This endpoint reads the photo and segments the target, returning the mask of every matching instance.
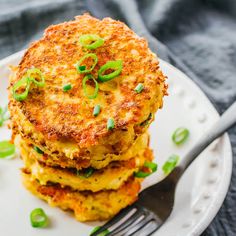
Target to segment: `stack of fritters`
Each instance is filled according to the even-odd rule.
[[[51,205],[73,210],[77,219],[81,221],[109,219],[122,209],[136,200],[140,189],[141,178],[135,178],[133,174],[143,167],[144,163],[153,159],[152,153],[149,147],[149,136],[147,131],[157,109],[162,107],[162,99],[166,92],[165,77],[160,70],[156,56],[148,48],[147,42],[139,37],[123,23],[107,18],[99,20],[86,14],[76,17],[75,21],[68,22],[46,28],[44,37],[30,46],[20,63],[13,71],[9,88],[9,107],[12,122],[13,138],[19,147],[25,166],[22,171],[25,186],[33,193],[46,201]],[[108,82],[99,82],[99,89],[98,96],[92,100],[86,97],[83,90],[82,81],[85,75],[77,72],[76,63],[87,53],[91,53],[91,51],[97,55],[98,62],[91,73],[97,79],[99,68],[109,61],[122,60],[122,71],[118,76]],[[36,68],[40,70],[45,78],[45,87],[31,85],[27,98],[21,101],[17,101],[12,94],[12,88],[27,72],[31,68]],[[104,40],[104,44],[96,49],[86,49],[79,42],[80,36],[88,34],[98,35]],[[97,116],[93,116],[93,108],[99,104],[101,108],[100,112]],[[68,92],[62,89],[65,84],[70,84],[72,88]],[[138,84],[142,84],[144,90],[137,92],[135,89]],[[108,119],[114,120],[114,127],[108,128]],[[92,91],[95,86],[91,83],[87,83],[87,89]]]

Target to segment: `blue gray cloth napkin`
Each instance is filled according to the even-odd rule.
[[[53,0],[0,0],[0,58],[3,58],[11,54],[27,47],[29,43],[37,39],[42,36],[43,29],[49,25],[72,19],[76,15],[88,12],[97,17],[101,18],[107,16],[124,21],[139,34],[149,39],[151,48],[157,53],[159,57],[170,62],[181,69],[193,79],[205,92],[215,105],[217,110],[221,113],[236,99],[236,0],[131,0]],[[223,205],[214,220],[202,235],[205,236],[232,236],[236,234],[236,128],[232,128],[229,132],[234,154],[234,167],[231,185],[228,193]]]

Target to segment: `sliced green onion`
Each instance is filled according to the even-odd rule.
[[[89,74],[90,75],[86,75],[83,79],[82,84],[84,92],[84,95],[90,99],[95,99],[97,97],[99,88],[98,82],[95,80],[93,76]],[[88,95],[87,86],[86,82],[89,80],[92,79],[95,84],[94,93],[90,95],[89,93]]]
[[[144,178],[150,175],[151,175],[151,173],[140,171],[136,172],[135,171],[134,176],[137,178]]]
[[[15,153],[15,148],[14,144],[13,144],[8,141],[1,141],[0,144],[0,158],[4,158],[12,155]]]
[[[181,127],[180,127],[176,129],[173,134],[172,137],[173,142],[177,145],[179,145],[183,143],[188,139],[189,135],[189,130],[185,128]]]
[[[82,46],[88,49],[95,49],[103,45],[104,43],[104,39],[100,38],[98,35],[92,34],[88,34],[80,36],[79,41]]]
[[[90,167],[87,168],[81,171],[79,170],[77,170],[77,176],[84,178],[89,178],[94,172],[95,171],[94,168]]]
[[[149,168],[150,170],[151,168],[152,173],[156,172],[157,170],[157,164],[153,162],[149,162],[145,161],[144,166],[145,167]]]
[[[119,60],[115,61],[109,61],[99,69],[98,74],[98,78],[101,82],[105,82],[110,80],[116,77],[121,73],[122,69],[122,60]],[[103,74],[108,70],[114,70],[114,71],[108,74]]]
[[[30,79],[27,77],[23,77],[23,78],[15,83],[13,87],[13,95],[14,99],[16,99],[18,101],[22,101],[26,99],[27,98],[30,87]],[[18,93],[16,92],[19,88],[23,87],[24,87],[24,91],[22,93]]]
[[[110,233],[108,229],[104,229],[101,233],[98,234],[98,236],[105,236],[109,233]],[[101,227],[102,226],[95,226],[97,227],[93,227],[95,228],[91,231],[90,236],[97,232]]]
[[[174,154],[173,155],[172,154],[164,164],[162,167],[162,171],[163,170],[165,174],[169,174],[176,166],[179,160],[179,156]]]
[[[143,166],[150,169],[152,171],[150,172],[139,171],[134,173],[134,176],[138,178],[144,178],[148,176],[157,171],[157,167],[158,167],[156,163],[152,162],[147,162],[146,160]]]
[[[84,71],[86,68],[86,66],[79,66],[79,71]]]
[[[34,146],[34,150],[38,153],[40,154],[44,154],[44,153],[41,149],[36,146]]]
[[[48,222],[48,218],[43,209],[41,208],[37,208],[33,210],[30,215],[30,219],[32,227],[36,227],[39,228],[47,226]]]
[[[36,85],[40,87],[44,87],[45,85],[45,79],[42,72],[39,69],[35,68],[31,68],[33,69],[28,69],[26,73],[28,75],[26,76],[25,76],[14,84],[13,87],[13,97],[18,101],[22,101],[26,99],[28,95],[30,87],[31,82],[35,83]],[[23,87],[24,87],[24,91],[21,93],[17,93],[17,90]],[[38,77],[39,77],[39,81],[35,79]]]
[[[107,129],[110,130],[114,129],[115,125],[114,119],[110,118],[109,118],[107,122]]]
[[[30,80],[31,81],[36,84],[36,85],[40,87],[44,87],[45,85],[45,78],[43,74],[40,69],[36,68],[32,68],[32,69],[27,70],[27,76]],[[39,75],[39,81],[35,79],[37,78],[35,77],[38,77]]]
[[[78,62],[76,66],[78,72],[81,73],[89,73],[93,70],[96,65],[98,61],[97,55],[93,53],[89,53],[85,55],[78,61]],[[92,66],[88,69],[85,68],[88,68],[84,65],[81,65],[85,59],[87,59],[88,58],[92,58],[94,62]]]
[[[134,90],[135,90],[136,93],[141,93],[144,88],[143,84],[141,83],[139,83]]]
[[[96,105],[94,108],[93,113],[94,116],[98,116],[99,112],[100,114],[100,109],[101,109],[100,105]]]
[[[150,113],[147,119],[140,124],[140,126],[144,126],[149,125],[150,121],[152,118],[152,113]]]
[[[72,85],[71,84],[67,84],[63,86],[63,90],[64,92],[68,91],[72,89]]]

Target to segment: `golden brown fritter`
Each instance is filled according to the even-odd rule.
[[[103,154],[104,147],[98,147],[96,152],[92,158],[89,156],[83,156],[80,158],[75,158],[73,159],[65,157],[64,153],[61,150],[64,148],[68,150],[68,152],[75,150],[76,147],[72,149],[71,147],[71,143],[64,143],[60,145],[54,144],[53,149],[46,149],[45,146],[39,145],[35,145],[40,148],[44,153],[42,154],[37,153],[34,149],[34,145],[27,140],[18,135],[16,137],[16,142],[15,142],[20,149],[22,148],[26,150],[27,153],[32,153],[32,156],[39,161],[46,164],[48,166],[58,166],[64,168],[73,168],[80,169],[90,167],[92,167],[96,169],[100,169],[106,167],[110,162],[115,161],[121,161],[128,160],[133,157],[137,155],[142,155],[144,151],[148,146],[149,142],[149,137],[148,133],[144,133],[136,139],[132,145],[125,153],[117,154],[111,154],[109,153]],[[55,150],[55,146],[59,148]]]
[[[78,176],[75,169],[66,169],[51,167],[45,165],[36,160],[35,155],[36,152],[31,148],[31,150],[25,149],[22,145],[20,149],[22,159],[24,160],[25,168],[31,172],[31,179],[37,179],[41,185],[45,185],[50,182],[59,184],[62,186],[69,186],[71,189],[80,191],[89,190],[95,192],[103,190],[116,189],[120,188],[123,183],[131,176],[142,167],[145,161],[153,161],[153,156],[152,152],[147,146],[144,150],[140,150],[141,154],[136,156],[132,158],[127,161],[111,162],[107,167],[98,170],[94,170],[94,173],[90,177],[86,178],[82,176]]]
[[[141,180],[132,178],[127,181],[122,187],[117,190],[110,190],[93,193],[89,191],[73,191],[68,188],[63,188],[58,185],[40,185],[39,182],[30,178],[30,174],[27,170],[23,170],[22,174],[23,176],[23,182],[26,188],[35,195],[42,199],[46,201],[52,206],[56,206],[61,208],[65,210],[70,210],[74,211],[75,216],[78,221],[85,221],[106,220],[112,217],[116,214],[122,209],[131,204],[137,199],[138,193],[140,189],[140,184]]]
[[[162,107],[162,99],[166,92],[165,77],[160,70],[156,56],[150,51],[146,40],[138,36],[123,23],[107,18],[99,20],[86,14],[78,17],[73,21],[51,26],[45,32],[44,37],[30,46],[11,78],[9,89],[9,108],[14,125],[34,142],[47,140],[52,147],[56,140],[59,144],[66,143],[79,147],[79,151],[73,155],[83,156],[86,149],[92,147],[88,152],[95,153],[100,145],[105,146],[109,154],[127,150],[138,136],[147,130],[148,125],[140,125],[148,118],[150,113],[155,113],[157,109]],[[97,98],[89,99],[83,94],[82,81],[84,75],[77,72],[75,65],[85,54],[91,52],[95,53],[99,60],[92,73],[96,79],[99,68],[110,60],[123,60],[123,68],[121,74],[109,82],[99,83],[100,88]],[[40,69],[45,76],[46,86],[42,88],[32,85],[27,99],[20,102],[15,100],[12,96],[12,86],[23,77],[28,69],[33,67]],[[106,40],[102,46],[93,50],[83,48],[79,42],[79,37],[85,34],[95,34]],[[93,109],[96,104],[101,104],[101,112],[97,117],[93,117]],[[115,122],[115,129],[108,131],[107,126],[108,118],[113,118]],[[142,93],[137,93],[133,90],[141,82],[144,86]],[[62,87],[66,84],[72,84],[72,89],[64,93]],[[30,122],[36,132],[32,132],[26,121]],[[91,83],[88,87],[92,87]]]

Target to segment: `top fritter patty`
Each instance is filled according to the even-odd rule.
[[[128,148],[135,138],[145,132],[150,122],[151,114],[155,113],[157,109],[162,107],[162,99],[166,92],[165,77],[160,70],[156,56],[150,51],[146,40],[138,36],[123,23],[107,18],[99,20],[86,14],[78,17],[73,21],[51,26],[46,30],[43,38],[32,44],[26,52],[11,78],[9,89],[10,99],[9,108],[14,124],[22,129],[27,130],[22,119],[17,119],[17,109],[21,112],[28,121],[35,127],[36,133],[42,135],[46,140],[77,143],[80,148],[87,148],[92,146],[105,145],[112,146],[111,151],[117,152],[115,145],[122,143],[122,139],[126,137],[125,142]],[[78,61],[89,53],[96,54],[98,61],[95,67],[90,73],[98,83],[99,90],[96,98],[88,98],[85,93],[82,82],[87,73],[79,73],[77,66]],[[28,96],[22,101],[18,101],[12,97],[12,88],[16,82],[27,76],[27,71],[32,68],[36,68],[41,71],[45,79],[45,86],[41,87],[31,83]],[[122,63],[122,71],[114,78],[106,82],[98,81],[98,70],[109,61],[118,61]],[[102,45],[94,49],[88,49],[81,44],[80,37],[88,34],[96,35],[105,41]],[[88,80],[86,84],[88,93],[94,90],[94,81]],[[101,109],[97,116],[92,115],[95,105],[100,105]],[[63,91],[63,86],[70,84],[72,88],[67,91]],[[144,88],[138,93],[135,89],[139,83]],[[109,119],[112,119],[114,127],[110,124],[108,128]],[[104,73],[113,73],[111,69]]]

